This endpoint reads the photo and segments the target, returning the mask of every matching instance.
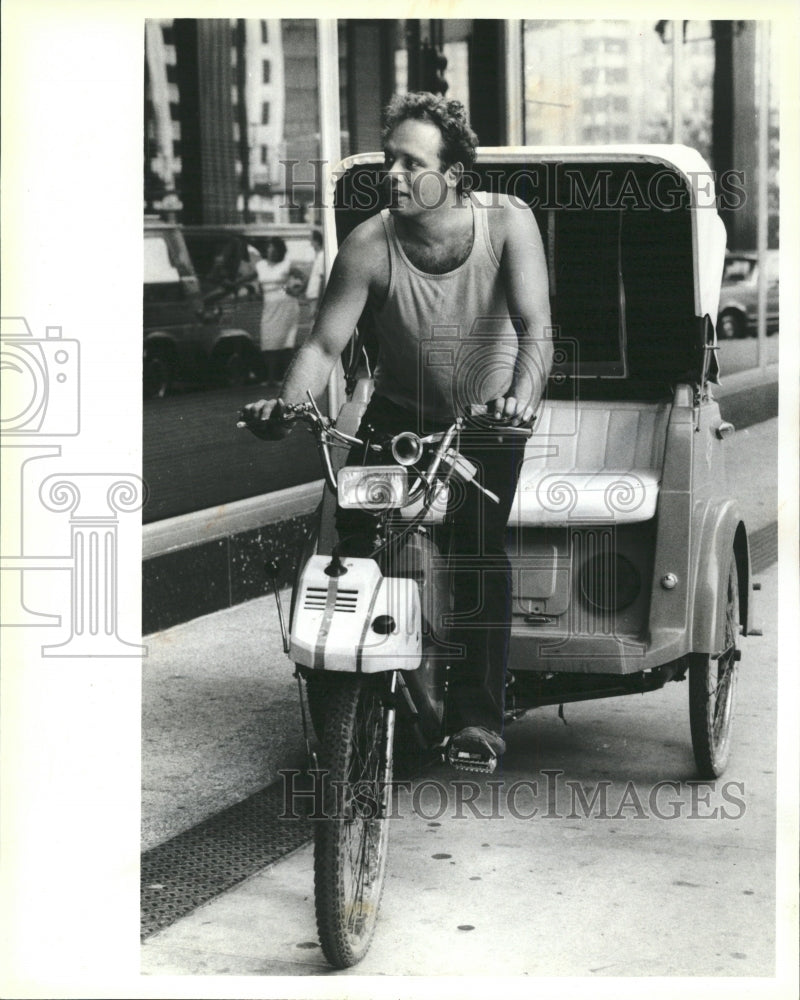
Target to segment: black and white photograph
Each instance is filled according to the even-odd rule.
[[[797,14],[790,4],[692,7],[689,19],[663,19],[653,5],[539,7],[432,3],[388,11],[431,17],[361,17],[375,10],[311,4],[300,18],[271,3],[26,4],[11,0],[3,8],[2,474],[2,995],[24,997],[390,997],[518,995],[797,996],[798,906],[798,237],[798,151]]]

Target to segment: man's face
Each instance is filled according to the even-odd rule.
[[[441,158],[441,135],[437,127],[430,122],[408,119],[399,124],[389,135],[384,150],[386,175],[390,188],[389,206],[392,212],[406,216],[413,216],[451,202],[452,193],[457,181],[457,172],[452,166],[443,170]]]

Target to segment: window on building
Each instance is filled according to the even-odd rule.
[[[697,150],[717,174],[717,191],[725,216],[729,248],[753,252],[757,246],[758,224],[758,134],[754,125],[762,108],[762,59],[766,61],[763,80],[770,109],[768,121],[767,222],[768,248],[778,247],[779,175],[779,146],[778,95],[771,74],[777,66],[778,33],[771,21],[687,21],[679,35],[680,59],[672,46],[672,22],[666,23],[666,32],[658,32],[655,20],[552,20],[532,19],[523,21],[524,131],[526,142],[540,141],[549,146],[617,142],[650,144],[676,141]],[[777,336],[770,336],[757,346],[756,337],[744,340],[722,360],[727,372],[777,360]],[[729,168],[740,171],[746,199],[739,199],[723,178]],[[732,151],[715,136],[732,137]],[[673,91],[673,69],[681,74]],[[673,93],[677,93],[679,107],[673,108]],[[721,168],[715,162],[715,156],[725,161]]]
[[[589,97],[583,99],[582,104],[582,110],[585,115],[590,115],[596,113],[606,112],[609,108],[611,100],[609,94],[602,94]]]
[[[211,24],[158,21],[166,42],[149,54],[154,68],[168,76],[168,89],[154,96],[151,87],[145,93],[143,185],[147,212],[171,212],[186,229],[202,223],[207,231],[224,226],[241,233],[241,227],[281,227],[292,265],[306,274],[314,255],[309,236],[312,225],[325,226],[320,211],[323,171],[314,167],[321,157],[317,22],[311,18],[245,19],[244,25],[226,15]],[[264,463],[254,473],[240,465],[224,476],[197,475],[186,480],[178,459],[188,446],[185,434],[173,434],[171,418],[156,397],[145,402],[142,461],[151,494],[143,518],[146,524],[319,479],[319,465],[309,436],[292,438],[290,462]],[[250,388],[223,385],[227,374],[218,357],[211,357],[211,338],[207,327],[201,355],[176,362],[174,404],[188,415],[206,389],[231,395],[208,420],[214,440],[230,439],[231,416],[250,396]],[[235,329],[243,342],[253,344],[252,358],[258,363],[262,302],[242,289],[219,300],[220,315],[214,329]],[[161,290],[176,277],[163,247],[151,249],[147,267]],[[214,94],[214,109],[197,129],[197,87],[201,81]],[[298,344],[308,335],[313,316],[302,302],[297,329]],[[172,149],[161,152],[170,129],[156,130],[156,109],[160,120],[172,116]],[[180,198],[175,209],[163,204],[168,167],[169,179]],[[247,256],[224,253],[225,265],[248,265]],[[274,322],[288,327],[273,331],[278,339],[289,333],[290,317],[283,315]],[[197,171],[197,165],[206,155],[216,168],[212,171]],[[327,56],[335,61],[337,53],[324,33]],[[220,467],[230,468],[227,442]],[[278,166],[280,158],[295,164],[291,171]],[[344,100],[342,122],[347,126],[348,102]],[[204,271],[198,266],[204,281],[216,250]],[[246,73],[246,86],[239,88],[241,72]],[[341,63],[345,84],[349,63]],[[289,181],[295,185],[292,192],[283,190]],[[189,424],[181,414],[176,423]],[[181,271],[174,256],[171,265]]]

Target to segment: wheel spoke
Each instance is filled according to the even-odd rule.
[[[706,777],[719,777],[726,767],[730,750],[737,672],[739,623],[738,578],[735,557],[732,553],[727,578],[721,581],[725,600],[722,625],[722,651],[713,657],[707,654],[694,654],[690,669],[690,717],[693,747],[699,772]]]
[[[717,675],[717,685],[714,693],[713,720],[712,727],[715,741],[719,739],[727,720],[730,696],[732,691],[733,669],[733,661],[726,659]]]

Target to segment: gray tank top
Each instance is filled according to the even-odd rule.
[[[469,256],[460,266],[442,275],[423,272],[408,259],[395,232],[394,220],[387,209],[381,213],[389,249],[391,274],[387,297],[382,307],[373,312],[379,347],[375,391],[389,399],[432,420],[450,421],[469,404],[484,403],[505,394],[511,383],[517,352],[517,336],[509,315],[499,264],[490,242],[487,215],[491,208],[473,208],[473,242]]]

